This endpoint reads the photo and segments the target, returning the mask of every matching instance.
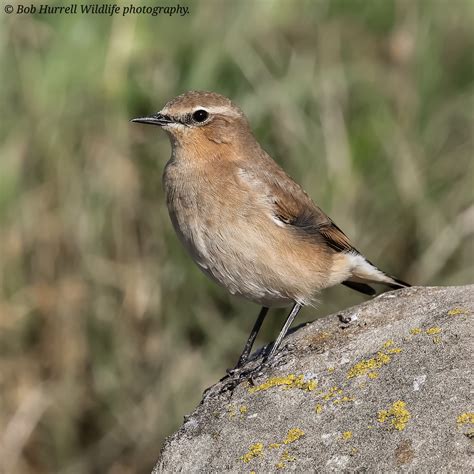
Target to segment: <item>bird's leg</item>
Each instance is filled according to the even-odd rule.
[[[295,303],[292,309],[285,322],[283,327],[274,343],[270,352],[264,359],[263,364],[265,364],[269,359],[273,357],[278,350],[292,323],[302,307],[302,305],[298,303]]]
[[[234,369],[230,369],[229,373],[231,373],[238,369],[247,361],[249,357],[255,340],[257,335],[268,312],[269,308],[263,306],[258,316],[243,350],[242,354],[240,356],[237,364]]]
[[[237,366],[233,369],[227,369],[228,376],[220,380],[225,380],[229,375],[233,378],[226,383],[222,390],[233,390],[242,380],[246,378],[253,384],[255,383],[253,377],[260,374],[261,370],[266,366],[268,361],[278,350],[292,323],[302,307],[300,303],[295,303],[269,353],[257,367],[245,371],[245,370],[240,371],[241,366],[246,362],[250,354],[251,349],[255,339],[268,311],[268,307],[262,307],[248,340],[240,357]],[[238,377],[233,377],[234,373],[238,373]]]

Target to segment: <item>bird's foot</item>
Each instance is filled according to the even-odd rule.
[[[281,364],[282,358],[282,352],[278,352],[270,357],[270,353],[262,358],[256,359],[258,360],[253,359],[249,362],[232,368],[226,369],[226,373],[220,380],[218,384],[210,388],[204,393],[204,397],[206,398],[215,394],[221,394],[227,392],[233,392],[236,387],[243,383],[247,383],[251,386],[254,386],[258,384],[257,380],[264,375],[267,370],[277,365]]]

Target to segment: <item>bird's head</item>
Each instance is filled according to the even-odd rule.
[[[169,101],[162,110],[150,116],[137,118],[131,121],[135,122],[156,125],[160,127],[169,134],[173,146],[198,145],[205,145],[207,141],[216,144],[232,143],[251,133],[247,120],[242,111],[227,98],[217,93],[200,91],[189,91]]]

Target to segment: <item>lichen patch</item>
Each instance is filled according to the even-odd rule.
[[[302,429],[298,428],[293,428],[288,431],[286,438],[283,441],[284,444],[290,444],[298,440],[305,435],[305,433]]]
[[[366,376],[370,379],[378,378],[379,374],[376,370],[381,368],[391,362],[392,358],[391,356],[402,352],[402,349],[398,347],[394,347],[395,343],[393,339],[389,339],[384,343],[382,347],[375,356],[369,359],[364,359],[350,368],[347,374],[348,379],[362,376]]]
[[[264,446],[263,443],[258,442],[253,444],[249,447],[249,448],[248,452],[241,457],[241,460],[245,463],[247,463],[257,457],[262,456],[264,450]]]
[[[352,431],[346,431],[342,433],[341,438],[342,440],[346,441],[350,440],[353,436],[353,435]]]
[[[354,401],[354,398],[349,396],[343,396],[343,397],[336,399],[333,400],[333,404],[335,405],[352,402]]]
[[[288,450],[285,450],[281,455],[279,460],[278,463],[274,466],[278,469],[282,469],[284,468],[286,463],[293,462],[296,458],[290,454]]]
[[[474,412],[466,412],[461,414],[457,417],[456,422],[459,426],[461,426],[465,424],[474,424]]]
[[[323,400],[327,401],[343,393],[343,390],[336,386],[332,387],[331,387],[327,393],[323,395]]]
[[[439,334],[443,331],[442,330],[441,328],[436,326],[437,327],[432,327],[427,329],[426,332],[427,335],[434,335]]]
[[[304,375],[288,374],[290,375],[279,377],[273,377],[269,379],[265,382],[257,386],[247,388],[249,393],[254,393],[267,390],[271,388],[278,387],[282,387],[285,389],[299,389],[305,391],[313,391],[317,386],[317,381],[313,379],[306,381]]]
[[[348,371],[347,378],[352,378],[366,375],[372,372],[376,369],[380,368],[387,364],[391,361],[391,357],[383,352],[379,351],[375,357],[369,359],[365,359],[356,364]]]
[[[390,419],[392,426],[396,429],[400,431],[404,430],[407,424],[411,417],[410,413],[406,407],[406,402],[399,400],[394,402],[390,408],[386,410],[379,411],[377,419],[379,423],[384,423]]]

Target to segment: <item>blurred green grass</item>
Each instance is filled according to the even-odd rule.
[[[473,155],[474,3],[468,0],[455,2],[391,0],[246,1],[236,2],[192,2],[190,17],[125,17],[0,15],[0,65],[2,70],[0,140],[0,464],[6,472],[123,473],[149,471],[164,439],[199,401],[203,389],[215,381],[235,362],[258,310],[255,305],[231,298],[196,269],[177,241],[168,218],[161,186],[161,173],[171,151],[166,137],[158,131],[128,123],[130,118],[159,110],[168,99],[189,89],[213,90],[229,96],[246,111],[259,141],[349,235],[360,250],[387,271],[418,285],[453,285],[472,281],[474,216]],[[364,300],[343,287],[325,291],[318,310],[305,310],[300,323]],[[264,328],[259,345],[273,338],[283,317],[281,310]]]

